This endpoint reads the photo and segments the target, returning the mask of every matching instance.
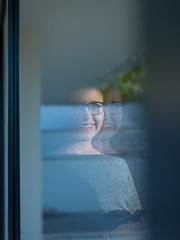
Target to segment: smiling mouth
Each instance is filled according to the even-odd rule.
[[[94,124],[82,124],[81,127],[85,127],[86,128],[94,126]]]
[[[79,130],[86,131],[92,130],[94,128],[95,124],[82,124],[79,126]]]

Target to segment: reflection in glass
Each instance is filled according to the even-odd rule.
[[[138,239],[143,239],[146,226],[141,220],[147,207],[145,194],[148,190],[145,179],[149,172],[146,163],[148,137],[146,129],[146,115],[142,102],[144,94],[145,78],[145,56],[144,51],[138,51],[145,48],[142,40],[143,30],[142,7],[139,0],[74,0],[42,1],[38,0],[26,1],[22,0],[20,4],[21,13],[20,26],[21,33],[20,42],[21,132],[21,185],[22,240],[32,239],[40,239],[41,229],[41,219],[43,224],[42,238],[47,239],[113,239],[123,239],[130,236],[136,239],[138,228]],[[39,127],[39,114],[41,119],[41,142]]]
[[[114,150],[110,145],[110,141],[113,136],[120,128],[122,117],[122,105],[119,101],[107,104],[103,103],[103,94],[96,88],[89,87],[78,90],[73,96],[74,105],[55,106],[51,108],[46,107],[42,108],[42,124],[45,119],[45,115],[47,121],[44,125],[48,124],[48,118],[51,118],[53,114],[57,122],[50,126],[60,129],[58,139],[56,134],[51,139],[55,144],[54,149],[50,149],[48,142],[44,142],[43,149],[49,149],[45,154],[46,160],[43,164],[43,198],[45,211],[44,220],[44,229],[45,233],[76,233],[87,232],[98,233],[102,237],[121,227],[122,224],[126,224],[130,221],[139,221],[144,214],[131,174],[127,165],[119,153]],[[53,224],[53,228],[49,227]]]

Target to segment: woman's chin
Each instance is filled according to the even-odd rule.
[[[95,132],[82,132],[76,135],[77,139],[77,140],[82,141],[91,141],[96,134]]]

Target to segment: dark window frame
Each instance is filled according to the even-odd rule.
[[[8,62],[8,240],[20,240],[20,143],[19,120],[19,0],[8,0]]]
[[[0,116],[0,185],[0,214],[0,239],[4,239],[5,233],[5,221],[4,223],[5,215],[5,201],[4,196],[5,188],[4,183],[5,185],[4,177],[5,179],[4,167],[5,169],[4,158],[4,114],[5,109],[4,106],[5,102],[4,101],[4,64],[3,60],[4,54],[4,27],[5,17],[6,7],[6,3],[5,1],[1,1],[0,10],[0,111],[1,109]]]

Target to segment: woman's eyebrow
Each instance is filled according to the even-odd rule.
[[[117,103],[121,104],[123,102],[119,101],[113,101],[110,103]]]
[[[90,104],[94,104],[98,103],[103,104],[103,102],[100,102],[95,101],[88,103]]]

